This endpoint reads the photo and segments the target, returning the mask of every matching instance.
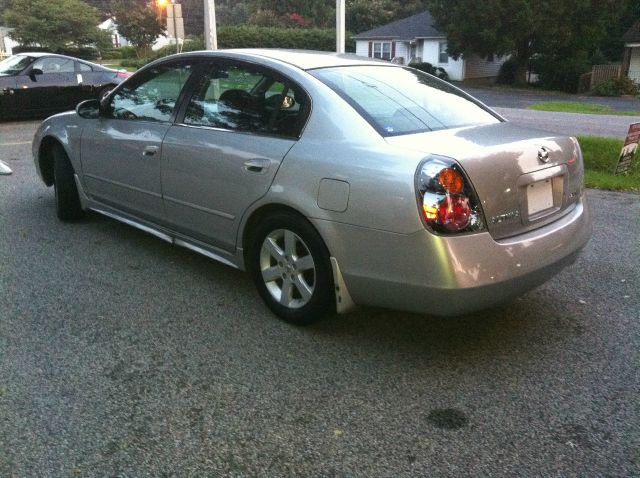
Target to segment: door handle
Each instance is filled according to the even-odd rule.
[[[270,161],[266,159],[252,159],[244,162],[244,167],[248,172],[263,173],[269,169]]]
[[[151,157],[155,155],[159,150],[158,146],[146,146],[143,151],[142,155],[146,157]]]

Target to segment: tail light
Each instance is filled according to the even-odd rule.
[[[130,76],[130,73],[125,70],[118,70],[116,74],[117,77],[120,78],[126,79],[127,78]]]
[[[416,188],[419,211],[422,219],[427,228],[436,233],[443,234],[449,234],[480,231],[486,229],[480,203],[469,181],[460,167],[453,159],[437,156],[431,156],[421,163],[416,172]]]

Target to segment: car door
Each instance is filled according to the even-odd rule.
[[[283,158],[295,143],[308,113],[308,100],[303,91],[275,73],[245,63],[210,59],[203,68],[201,76],[194,83],[193,93],[185,107],[179,122],[170,128],[163,142],[162,161],[163,192],[168,221],[178,230],[190,236],[226,250],[233,250],[239,222],[246,209],[267,192]]]
[[[39,58],[22,74],[16,77],[17,83],[17,89],[16,94],[20,96],[19,102],[24,107],[27,114],[41,113],[48,114],[71,109],[75,106],[74,99],[77,95],[80,88],[77,79],[75,71],[75,60],[64,57],[53,56]]]
[[[160,162],[162,142],[173,121],[181,93],[193,70],[193,62],[184,60],[164,63],[147,69],[134,77],[110,97],[104,113],[83,128],[81,143],[81,159],[85,186],[90,197],[112,207],[154,222],[162,222],[165,216],[162,195]]]
[[[18,110],[19,104],[16,100],[16,76],[0,76],[0,118],[19,116],[22,113]]]

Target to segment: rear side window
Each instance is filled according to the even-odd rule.
[[[391,136],[454,128],[469,125],[500,122],[496,117],[465,94],[447,83],[414,69],[382,66],[350,66],[312,70],[310,73],[325,83],[346,100],[384,136]]]
[[[205,70],[188,105],[183,123],[189,125],[204,126],[237,131],[278,135],[278,136],[298,137],[306,116],[305,110],[306,96],[299,88],[282,79],[263,71],[255,69],[247,65],[226,63],[209,65]]]

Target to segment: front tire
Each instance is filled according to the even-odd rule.
[[[82,209],[77,188],[74,177],[74,171],[70,161],[67,155],[62,147],[58,145],[53,148],[54,172],[54,187],[57,217],[62,221],[74,221],[82,218],[84,213]]]
[[[322,319],[331,309],[335,310],[335,299],[333,291],[333,281],[328,252],[320,236],[310,223],[296,214],[285,212],[279,212],[268,217],[258,224],[254,232],[248,255],[248,268],[259,292],[266,305],[280,318],[295,325],[307,325]]]

